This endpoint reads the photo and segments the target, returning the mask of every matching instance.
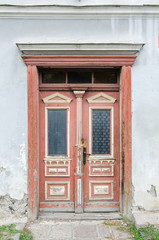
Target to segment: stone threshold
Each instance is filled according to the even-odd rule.
[[[39,220],[43,219],[44,220],[54,220],[63,221],[67,220],[73,221],[80,220],[103,220],[112,219],[110,220],[116,219],[120,219],[122,218],[120,214],[121,213],[116,212],[106,213],[84,213],[80,214],[70,213],[60,213],[44,212],[40,212],[38,218]]]

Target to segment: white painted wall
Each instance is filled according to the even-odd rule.
[[[132,70],[132,119],[133,127],[132,131],[133,135],[133,183],[135,191],[134,194],[134,206],[138,206],[147,210],[159,210],[159,174],[158,176],[159,168],[159,124],[158,126],[159,118],[159,59],[158,36],[158,21],[153,21],[153,19],[148,19],[150,20],[145,21],[145,26],[143,30],[145,45],[136,61]],[[155,186],[157,196],[155,196],[154,191],[149,191],[154,188],[151,185]]]
[[[9,36],[8,34],[10,27],[5,25],[0,21],[1,36],[0,45],[0,107],[1,111],[0,118],[0,181],[1,185],[0,190],[0,195],[4,195],[9,193],[12,198],[21,199],[27,191],[27,124],[27,95],[26,68],[23,63],[21,59],[18,57],[19,53],[14,43],[13,35]]]
[[[41,42],[109,42],[124,41],[137,42],[145,42],[145,45],[141,51],[132,69],[132,122],[133,144],[133,168],[132,170],[134,191],[133,204],[135,208],[141,207],[147,210],[152,210],[159,209],[159,153],[158,149],[159,143],[159,63],[158,34],[158,18],[134,17],[130,15],[123,19],[110,18],[101,20],[94,19],[83,20],[77,19],[71,20],[27,19],[8,19],[0,18],[0,107],[1,111],[0,120],[0,196],[4,195],[8,193],[12,198],[21,199],[27,191],[27,72],[16,43]],[[156,196],[153,190],[156,187]],[[6,3],[12,3],[8,0]],[[73,0],[69,2],[78,2]],[[18,0],[15,3],[19,4]],[[28,0],[24,3],[30,2]]]

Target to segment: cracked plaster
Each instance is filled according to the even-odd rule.
[[[25,194],[21,200],[18,200],[10,197],[9,194],[4,195],[6,196],[0,196],[0,216],[9,216],[14,215],[19,216],[26,215],[27,211],[27,195]]]

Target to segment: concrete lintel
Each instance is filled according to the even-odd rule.
[[[142,43],[121,42],[107,42],[103,43],[101,42],[91,43],[87,43],[82,42],[78,43],[17,43],[17,45],[20,50],[22,54],[22,56],[25,55],[120,55],[136,55],[140,50],[144,44]]]

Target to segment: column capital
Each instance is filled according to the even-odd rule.
[[[75,93],[76,98],[82,98],[85,93],[85,91],[73,91],[74,95]]]

